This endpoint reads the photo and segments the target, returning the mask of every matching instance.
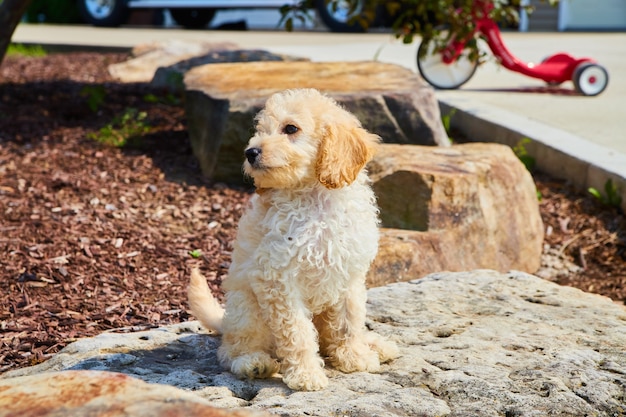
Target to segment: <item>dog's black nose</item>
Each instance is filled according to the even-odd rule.
[[[262,152],[260,148],[250,148],[245,150],[245,155],[248,161],[251,165],[254,164],[257,158]]]

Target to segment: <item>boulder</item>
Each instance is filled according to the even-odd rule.
[[[262,50],[222,50],[220,51],[215,51],[183,60],[168,66],[162,66],[157,69],[151,81],[151,84],[158,87],[165,87],[175,91],[184,89],[183,79],[186,72],[195,67],[209,64],[224,63],[250,62],[269,61],[277,62],[288,61],[308,61],[308,59],[291,56],[287,55],[277,54]]]
[[[187,72],[184,79],[186,91],[186,108],[189,134],[194,154],[198,158],[203,173],[208,178],[232,182],[242,182],[241,166],[243,162],[243,150],[254,130],[253,118],[271,94],[289,88],[315,88],[333,97],[358,117],[366,129],[380,135],[385,142],[449,146],[449,140],[441,122],[439,108],[433,89],[413,72],[400,66],[378,62],[252,62],[236,64],[215,64],[196,67]]]
[[[122,82],[150,82],[153,78],[158,68],[171,66],[181,61],[222,51],[231,51],[239,48],[236,44],[229,42],[221,42],[217,43],[185,41],[177,40],[173,39],[168,41],[146,43],[138,45],[132,50],[132,58],[124,62],[113,64],[108,67],[109,73],[115,78]]]
[[[412,279],[437,271],[460,271],[484,268],[506,271],[513,269],[533,273],[540,267],[544,232],[533,178],[508,146],[496,144],[473,143],[452,146],[448,148],[419,146],[384,144],[368,167],[378,201],[383,228],[378,255],[367,279],[370,286],[379,286],[387,283]]]
[[[122,82],[149,82],[154,86],[167,88],[173,91],[182,91],[184,87],[183,82],[184,74],[193,67],[210,64],[232,62],[277,61],[306,60],[308,59],[278,54],[262,50],[241,50],[236,44],[228,42],[213,43],[197,41],[168,40],[170,41],[154,42],[137,45],[132,51],[132,57],[127,61],[110,65],[108,69],[111,75]]]
[[[364,416],[581,416],[585,415],[612,416],[626,414],[626,309],[607,298],[558,285],[521,272],[502,273],[486,270],[433,274],[422,279],[370,289],[368,293],[368,327],[398,343],[402,356],[383,366],[379,374],[362,373],[344,374],[327,366],[330,386],[321,392],[292,392],[277,378],[266,380],[239,380],[216,365],[216,350],[220,339],[214,335],[196,332],[198,325],[194,322],[134,333],[108,333],[75,342],[42,364],[5,373],[0,376],[0,404],[15,404],[8,415],[33,415],[39,406],[38,395],[46,396],[43,386],[55,375],[68,375],[68,380],[79,370],[123,373],[149,383],[175,387],[197,397],[196,403],[228,408],[239,407],[285,416],[322,416],[341,415]],[[97,387],[86,388],[86,378],[65,387],[66,394],[75,390],[85,394],[85,404],[100,391]],[[113,398],[122,405],[135,402],[134,391],[119,390]],[[12,394],[27,391],[28,401],[17,401],[22,396]],[[120,411],[106,415],[113,417],[144,414],[124,414]],[[163,392],[163,397],[177,399],[181,395]],[[7,415],[4,407],[0,407],[0,416]]]

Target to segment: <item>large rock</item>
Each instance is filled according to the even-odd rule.
[[[253,131],[253,118],[271,94],[289,88],[316,88],[333,97],[359,118],[365,128],[380,135],[385,142],[449,146],[449,140],[440,119],[439,107],[432,88],[413,72],[397,65],[375,62],[255,62],[236,64],[214,64],[193,68],[185,75],[187,121],[192,147],[205,176],[213,179],[237,182],[242,180],[241,167],[243,160],[243,150]]]
[[[540,267],[544,232],[534,183],[530,174],[509,147],[503,145],[474,143],[454,146],[448,148],[386,144],[381,146],[373,161],[368,166],[381,211],[380,215],[383,227],[378,256],[368,276],[369,286],[379,286],[387,283],[412,279],[437,271],[459,271],[485,268],[506,271],[513,269],[533,273]]]
[[[398,342],[402,357],[382,367],[380,374],[359,373],[345,374],[327,367],[331,385],[322,392],[292,392],[277,378],[266,380],[238,380],[216,364],[216,349],[220,338],[207,334],[196,334],[197,322],[130,334],[110,333],[77,341],[43,364],[1,375],[0,398],[17,403],[11,393],[28,390],[30,401],[21,401],[11,415],[33,415],[38,405],[38,390],[24,384],[45,384],[52,377],[44,371],[93,370],[121,372],[147,382],[175,386],[219,407],[244,407],[248,410],[263,410],[283,416],[323,416],[340,415],[363,416],[620,416],[626,413],[626,309],[606,298],[555,284],[521,272],[502,273],[483,270],[471,272],[434,274],[420,280],[371,289],[368,294],[368,327]],[[120,392],[117,401],[132,401],[133,392]],[[106,415],[113,417],[132,415],[119,412]],[[33,375],[28,381],[17,377]],[[83,384],[79,382],[74,389],[81,390]],[[0,406],[0,415],[8,414]]]
[[[153,78],[158,68],[165,67],[169,67],[185,60],[200,56],[204,56],[219,52],[236,50],[238,45],[228,42],[223,42],[217,43],[184,41],[172,39],[168,41],[147,43],[138,45],[132,50],[132,58],[124,62],[113,64],[108,67],[109,73],[115,78],[123,82],[150,82]]]
[[[156,70],[150,84],[159,87],[166,87],[172,90],[184,90],[183,78],[185,73],[195,67],[209,64],[224,63],[247,62],[270,61],[278,62],[285,61],[308,61],[308,59],[285,55],[281,55],[262,50],[219,50],[185,59],[168,66],[161,66]]]
[[[242,50],[236,44],[228,42],[219,42],[185,41],[172,39],[172,40],[139,44],[133,48],[131,58],[126,61],[109,65],[108,70],[113,77],[122,82],[149,82],[154,86],[167,88],[173,91],[184,90],[183,79],[185,73],[193,67],[216,63],[237,62],[308,60],[304,58],[276,54],[262,50]]]

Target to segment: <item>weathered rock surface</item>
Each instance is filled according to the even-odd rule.
[[[206,53],[180,61],[168,66],[160,66],[155,72],[151,82],[154,86],[166,87],[173,90],[184,90],[183,79],[186,72],[195,67],[209,64],[224,63],[249,62],[270,61],[278,62],[283,61],[308,61],[308,59],[301,58],[285,55],[281,55],[262,50],[218,50]]]
[[[242,152],[254,129],[253,118],[271,94],[289,88],[316,88],[333,97],[358,117],[366,129],[380,135],[385,142],[449,146],[449,140],[441,122],[438,104],[432,89],[412,71],[396,65],[377,62],[254,62],[238,64],[214,64],[193,68],[185,75],[186,105],[189,132],[193,150],[206,177],[218,180],[241,181]]]
[[[110,65],[108,69],[110,74],[114,77],[123,82],[150,82],[153,78],[158,68],[163,67],[168,67],[185,60],[218,52],[234,50],[238,48],[236,44],[228,42],[215,43],[174,40],[148,43],[137,45],[132,51],[133,58],[121,63]]]
[[[368,327],[397,341],[401,350],[401,358],[383,367],[380,374],[358,373],[346,375],[327,367],[330,383],[328,389],[320,392],[291,392],[278,378],[260,381],[238,380],[215,365],[219,337],[193,333],[198,327],[196,322],[130,334],[106,333],[94,338],[77,341],[43,364],[6,373],[0,377],[0,399],[14,398],[7,389],[29,391],[31,401],[22,402],[15,415],[30,415],[37,406],[37,389],[31,390],[19,376],[33,375],[28,384],[44,384],[55,374],[41,374],[46,371],[93,370],[120,372],[152,383],[169,385],[183,389],[198,397],[198,403],[208,402],[219,407],[244,407],[248,410],[262,410],[285,416],[323,416],[340,415],[363,416],[617,416],[626,415],[626,309],[606,298],[555,284],[521,272],[502,273],[480,270],[471,272],[434,274],[420,280],[390,285],[369,290]],[[120,392],[120,401],[132,401],[132,392],[127,397]],[[109,416],[133,415],[112,412]]]
[[[110,65],[108,69],[112,76],[123,82],[151,82],[154,86],[166,87],[174,91],[184,89],[183,77],[188,70],[194,67],[208,64],[221,63],[267,61],[279,61],[306,60],[308,59],[276,54],[262,50],[242,50],[236,44],[228,42],[215,43],[196,41],[169,40],[161,42],[154,42],[137,45],[132,51],[132,58],[124,62]]]
[[[460,271],[485,268],[506,271],[513,269],[533,273],[540,267],[543,241],[543,225],[540,215],[535,185],[530,174],[508,146],[496,144],[473,143],[453,146],[449,148],[384,144],[368,167],[378,201],[383,228],[378,256],[368,277],[370,286],[379,286],[388,283],[413,279],[438,271]]]
[[[168,417],[174,416],[197,417],[270,417],[267,413],[251,410],[223,410],[210,405],[210,401],[180,389],[162,384],[149,384],[138,379],[119,373],[96,371],[67,371],[22,377],[4,380],[0,379],[0,416],[14,416],[18,417],[39,416],[78,417],[97,416]]]

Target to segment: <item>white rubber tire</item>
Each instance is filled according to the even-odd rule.
[[[583,62],[576,67],[573,73],[572,81],[577,92],[587,96],[594,96],[598,95],[604,91],[608,84],[609,78],[607,70],[603,67],[597,64],[588,62]]]
[[[438,89],[457,89],[471,79],[475,72],[478,65],[478,61],[473,61],[468,58],[469,51],[464,51],[455,62],[448,64],[444,62],[441,54],[435,51],[438,42],[433,40],[427,44],[422,42],[418,48],[417,63],[418,69],[421,75],[429,84]],[[442,32],[439,36],[446,37],[448,33]]]

